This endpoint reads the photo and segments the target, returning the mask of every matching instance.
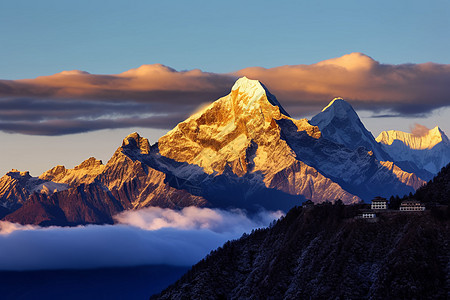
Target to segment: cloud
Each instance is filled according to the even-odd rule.
[[[169,129],[188,117],[190,113],[206,102],[214,100],[227,94],[236,78],[232,75],[207,73],[196,70],[178,72],[168,67],[160,65],[144,65],[136,69],[113,75],[95,75],[80,71],[65,71],[54,75],[22,80],[0,80],[0,130],[7,132],[35,135],[60,135],[105,129],[137,127],[159,128]]]
[[[159,64],[142,66],[119,74],[107,75],[98,75],[80,71],[66,71],[53,75],[21,80],[0,80],[0,131],[42,135],[61,135],[109,128],[146,127],[170,129],[177,123],[183,120],[200,106],[228,94],[234,82],[239,77],[244,76],[262,81],[278,99],[290,114],[294,116],[308,115],[318,112],[332,99],[338,96],[348,100],[356,109],[372,111],[376,113],[383,111],[390,115],[423,116],[438,108],[449,106],[450,82],[450,65],[430,63],[393,65],[381,64],[370,57],[360,53],[350,54],[309,65],[290,65],[266,69],[259,67],[246,68],[231,74],[219,74],[204,72],[198,70],[178,71]]]
[[[269,69],[259,68],[249,68],[238,71],[236,74],[240,76],[245,75],[251,78],[256,78],[265,83],[268,88],[279,98],[286,107],[292,107],[294,111],[301,112],[303,105],[314,107],[318,106],[323,107],[334,97],[341,97],[349,101],[357,109],[371,110],[376,112],[384,110],[409,115],[428,113],[435,109],[450,105],[449,95],[450,87],[446,82],[450,82],[450,65],[436,64],[432,63],[393,65],[382,64],[361,53],[352,53],[341,57],[320,62],[316,64],[306,65],[283,66]]]
[[[167,209],[156,207],[145,208],[137,211],[125,211],[115,216],[115,220],[122,224],[131,225],[146,230],[157,230],[163,228],[171,228],[195,230],[208,229],[220,233],[237,231],[242,233],[249,228],[253,228],[258,224],[269,224],[273,219],[277,219],[283,214],[279,211],[269,213],[265,211],[255,215],[250,220],[242,210],[237,209],[229,211],[205,208],[199,208],[192,206],[177,210]]]
[[[255,228],[266,226],[273,220],[281,216],[280,212],[264,212],[252,217],[247,216],[241,211],[228,211],[213,209],[189,207],[179,211],[157,208],[149,208],[120,214],[116,219],[121,222],[115,225],[94,225],[74,227],[54,227],[44,228],[28,225],[26,226],[0,221],[0,270],[28,270],[76,268],[76,269],[121,266],[128,266],[162,264],[188,266],[197,262],[212,250],[220,246],[228,240],[240,237],[244,232],[248,232]]]
[[[423,125],[416,123],[415,122],[414,126],[410,127],[412,128],[410,129],[413,136],[420,137],[424,136],[428,134],[430,129]]]

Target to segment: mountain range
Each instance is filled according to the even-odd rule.
[[[73,169],[57,166],[37,177],[33,177],[27,172],[11,171],[0,179],[0,204],[4,220],[26,224],[55,225],[72,225],[94,223],[114,223],[113,216],[121,211],[151,206],[178,208],[189,206],[228,208],[243,208],[249,211],[288,209],[310,198],[315,203],[340,199],[347,204],[371,200],[374,196],[405,195],[421,187],[443,162],[450,158],[430,151],[449,151],[448,138],[439,130],[442,140],[408,156],[389,146],[399,135],[377,141],[364,126],[350,104],[339,98],[335,99],[317,115],[311,119],[293,119],[262,83],[243,77],[236,81],[229,94],[217,100],[182,122],[152,145],[137,133],[128,135],[106,165],[94,158],[89,158]],[[401,151],[416,151],[415,146],[404,139]]]
[[[450,161],[450,141],[443,131],[437,125],[436,127],[423,133],[420,135],[393,130],[381,132],[376,141],[380,143],[385,151],[389,153],[393,160],[400,165],[410,164],[417,170],[435,175]]]

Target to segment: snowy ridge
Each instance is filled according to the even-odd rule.
[[[381,132],[379,136],[375,139],[379,142],[386,145],[392,145],[396,140],[400,141],[404,144],[409,148],[414,150],[418,150],[431,149],[439,143],[450,144],[448,138],[442,130],[437,126],[434,128],[429,130],[428,133],[422,136],[417,136],[413,134],[395,130],[385,131]]]
[[[101,160],[98,160],[93,157],[91,157],[72,169],[67,169],[63,166],[59,165],[45,172],[39,176],[40,179],[54,182],[55,183],[59,183],[66,184],[72,186],[76,186],[83,183],[85,184],[90,183],[103,171],[104,167]]]
[[[388,152],[393,159],[397,161],[406,161],[415,165],[419,168],[425,169],[433,174],[437,174],[439,170],[450,162],[450,143],[448,138],[442,130],[437,126],[421,136],[419,136],[405,132],[392,130],[388,131],[384,131],[378,136],[376,140],[381,143],[385,151]]]

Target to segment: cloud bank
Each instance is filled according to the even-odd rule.
[[[97,75],[79,71],[66,71],[52,75],[23,80],[0,80],[0,131],[42,135],[60,135],[108,128],[145,127],[170,129],[177,123],[183,120],[198,107],[204,103],[213,101],[229,93],[234,82],[240,75],[259,80],[267,86],[291,115],[297,116],[306,115],[320,111],[332,99],[338,96],[348,100],[357,109],[370,110],[376,112],[387,111],[394,115],[423,115],[431,112],[435,109],[450,106],[450,65],[432,63],[392,65],[382,64],[361,53],[354,53],[308,65],[293,65],[277,67],[268,69],[257,67],[243,69],[231,74],[219,74],[203,72],[199,70],[178,71],[162,65],[145,65],[119,74],[109,75]]]
[[[241,211],[228,211],[213,209],[190,207],[179,211],[157,208],[148,208],[136,211],[125,212],[117,216],[116,220],[121,222],[115,225],[94,225],[74,227],[55,227],[43,228],[36,226],[26,226],[0,221],[0,270],[28,270],[61,269],[73,268],[78,269],[120,266],[155,265],[163,264],[181,266],[189,266],[197,262],[212,250],[220,246],[228,240],[239,238],[244,232],[248,232],[255,228],[267,226],[271,221],[281,216],[281,212],[264,212],[252,217],[247,216]]]

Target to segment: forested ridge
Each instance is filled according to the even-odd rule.
[[[153,295],[153,299],[328,299],[358,299],[362,298],[377,299],[445,299],[450,297],[450,221],[450,210],[448,206],[450,166],[448,165],[432,180],[413,195],[404,197],[424,200],[435,205],[423,212],[403,212],[391,210],[379,214],[376,222],[355,218],[367,204],[344,206],[340,200],[333,204],[328,202],[310,207],[295,207],[268,228],[254,230],[251,234],[244,234],[239,240],[229,241],[195,265],[182,278],[158,295]]]

